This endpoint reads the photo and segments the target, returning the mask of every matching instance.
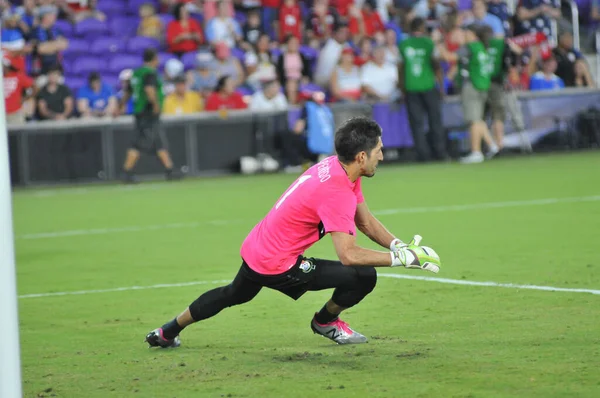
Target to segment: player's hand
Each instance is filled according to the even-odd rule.
[[[440,257],[432,248],[418,245],[422,238],[416,234],[409,244],[402,244],[397,246],[397,250],[391,252],[392,260],[392,267],[397,266],[403,266],[410,269],[423,269],[434,273],[438,273],[441,265]]]

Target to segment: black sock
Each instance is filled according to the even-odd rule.
[[[174,338],[185,328],[180,326],[177,322],[177,318],[176,318],[162,326],[163,334],[164,338],[169,340]]]
[[[327,324],[337,319],[339,314],[332,314],[327,310],[326,305],[315,315],[315,320],[320,324]]]

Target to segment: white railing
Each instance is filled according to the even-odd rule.
[[[573,32],[573,37],[574,47],[576,50],[580,50],[580,42],[579,19],[579,12],[577,3],[573,0],[568,0],[569,5],[571,9],[572,22]]]
[[[600,29],[598,30],[597,30],[595,35],[596,43],[596,82],[600,83]]]
[[[558,24],[556,19],[551,19],[551,34],[549,38],[548,37],[551,46],[553,47],[557,45],[558,41]]]

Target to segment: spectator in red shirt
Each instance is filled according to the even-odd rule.
[[[10,57],[4,56],[2,60],[3,64],[3,73],[4,77],[3,82],[5,103],[6,121],[9,124],[21,123],[25,122],[25,113],[23,110],[23,102],[30,96],[32,90],[30,90],[33,86],[33,80],[22,72],[13,67]],[[28,91],[27,95],[23,98],[23,93],[26,89]]]
[[[189,12],[185,4],[180,3],[175,6],[173,14],[174,14],[175,20],[169,23],[167,30],[167,43],[169,51],[179,56],[179,57],[185,53],[195,51],[203,41],[203,36],[202,31],[198,23],[189,17]]]
[[[208,111],[231,110],[246,109],[248,105],[247,104],[240,93],[234,91],[234,82],[232,78],[228,76],[222,76],[219,80],[213,93],[207,98],[205,110]]]
[[[331,37],[332,33],[341,23],[340,17],[335,8],[329,6],[329,0],[315,0],[314,5],[309,14],[306,26],[306,34],[309,41],[310,42],[317,40],[322,42]]]
[[[302,42],[302,33],[304,30],[304,24],[302,20],[301,10],[296,0],[284,0],[283,6],[279,9],[279,13],[277,25],[277,32],[279,41],[283,43],[290,34]]]
[[[370,61],[371,61],[372,57],[372,49],[373,47],[371,39],[368,37],[362,37],[358,43],[358,52],[357,56],[355,56],[354,60],[354,64],[359,67],[365,64]]]
[[[374,38],[379,42],[383,42],[382,37],[375,37],[378,36],[382,36],[385,29],[385,27],[378,13],[375,8],[376,4],[376,0],[365,0],[359,13],[350,16],[349,29],[354,41],[357,42],[360,38],[365,36]]]

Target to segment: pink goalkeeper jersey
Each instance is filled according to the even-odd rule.
[[[254,271],[263,274],[278,274],[286,272],[296,263],[298,257],[326,234],[332,232],[340,232],[355,235],[356,229],[354,221],[357,205],[364,201],[361,189],[360,177],[354,184],[349,179],[336,156],[332,156],[322,161],[309,169],[296,180],[280,198],[262,221],[256,225],[246,238],[241,247],[241,256]]]

